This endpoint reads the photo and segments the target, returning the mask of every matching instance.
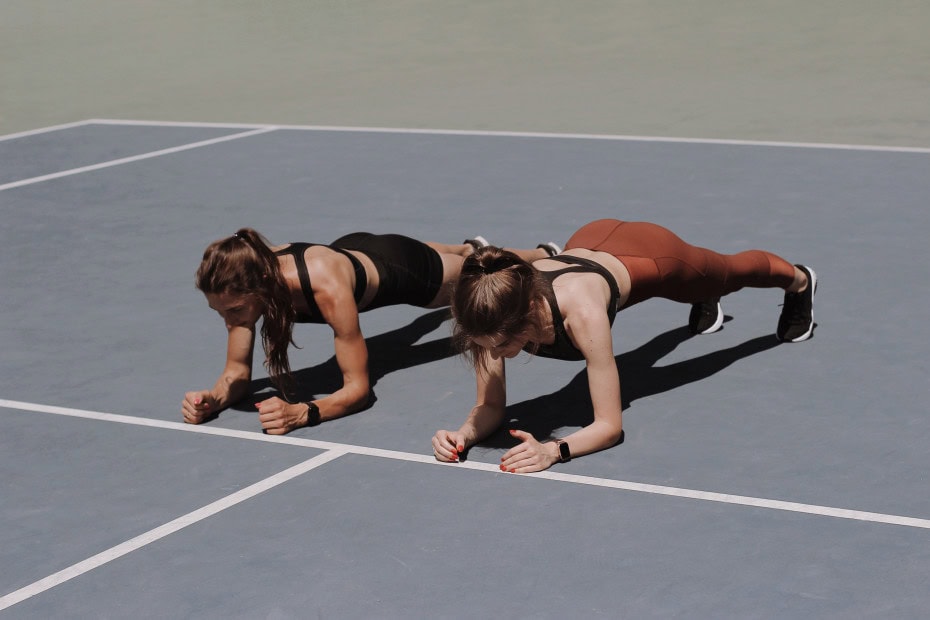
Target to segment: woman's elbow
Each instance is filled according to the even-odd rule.
[[[604,423],[601,430],[604,441],[605,447],[610,447],[615,445],[621,441],[623,437],[622,423]]]
[[[347,409],[352,412],[360,411],[370,406],[373,400],[373,395],[370,386],[367,382],[355,382],[350,388],[346,390],[345,399],[345,405]]]
[[[250,369],[240,367],[226,368],[223,376],[224,382],[229,388],[247,386],[251,381],[251,374]]]
[[[616,429],[612,429],[608,437],[609,446],[613,446],[621,442],[624,436],[624,433],[621,427],[617,427]]]

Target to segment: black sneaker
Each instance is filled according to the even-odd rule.
[[[812,336],[814,328],[813,300],[817,285],[817,278],[815,272],[808,267],[798,264],[797,267],[804,272],[808,279],[808,284],[804,291],[797,293],[785,292],[784,302],[777,328],[776,335],[779,340],[785,342],[800,342],[808,339]]]
[[[562,253],[562,248],[554,242],[551,241],[537,245],[537,249],[542,249],[546,251],[550,257],[554,257]]]
[[[465,239],[462,243],[470,245],[476,250],[481,248],[490,246],[490,243],[482,236],[478,235],[473,238]]]
[[[720,302],[720,298],[718,297],[697,304],[693,304],[689,317],[689,329],[692,334],[709,334],[718,331],[722,328],[724,320],[724,316]]]

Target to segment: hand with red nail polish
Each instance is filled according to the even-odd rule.
[[[506,452],[501,459],[501,470],[513,473],[527,473],[545,470],[558,461],[558,449],[553,450],[554,445],[551,441],[544,444],[539,442],[529,433],[511,428],[510,435],[521,442]]]
[[[209,390],[187,392],[182,403],[182,414],[186,423],[193,424],[199,424],[215,417],[219,409],[213,396]]]
[[[444,462],[458,462],[467,445],[467,440],[464,434],[460,431],[455,431],[441,430],[436,432],[432,439],[432,443],[434,454],[437,460]]]

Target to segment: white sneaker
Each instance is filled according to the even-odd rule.
[[[474,237],[469,239],[465,239],[463,243],[470,245],[476,250],[481,249],[479,248],[487,247],[491,245],[483,236],[478,235]]]

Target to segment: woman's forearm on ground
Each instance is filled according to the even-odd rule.
[[[470,412],[465,422],[458,430],[468,438],[468,446],[474,445],[487,437],[500,427],[503,421],[506,405],[506,377],[504,359],[491,360],[484,366],[479,366],[476,370],[476,403]]]
[[[365,382],[355,382],[357,383],[344,385],[341,389],[325,397],[313,401],[319,408],[321,421],[333,419],[354,413],[365,408],[370,402],[370,386]]]
[[[232,405],[246,397],[250,392],[251,377],[237,373],[224,372],[219,378],[211,390],[211,395],[215,401],[219,409],[225,408]]]
[[[226,360],[222,373],[211,390],[211,395],[220,409],[226,408],[244,398],[251,392],[251,381],[252,363],[255,335],[255,331],[254,326],[234,326],[229,328],[227,344]]]
[[[459,432],[463,433],[466,437],[466,448],[471,446],[481,441],[490,435],[499,428],[503,420],[504,408],[486,404],[478,404],[473,408],[464,424],[460,427]]]
[[[569,448],[573,457],[588,454],[609,448],[616,444],[620,439],[622,431],[622,422],[619,418],[617,422],[595,421],[583,428],[567,436],[561,438],[569,444]]]

